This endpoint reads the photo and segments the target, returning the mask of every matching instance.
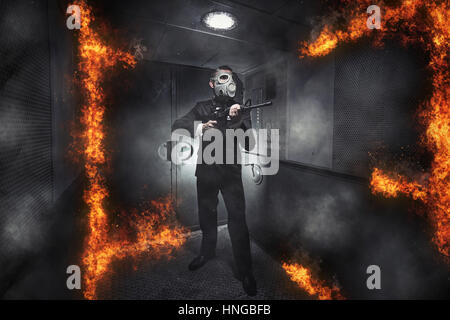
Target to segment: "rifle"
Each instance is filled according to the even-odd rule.
[[[232,119],[229,115],[230,107],[221,110],[217,110],[213,112],[213,116],[211,120],[216,120],[218,123],[221,122],[231,121]],[[252,105],[250,104],[250,100],[249,100],[244,104],[239,106],[241,107],[239,111],[242,112],[248,112],[254,109],[264,107],[271,105],[272,105],[272,101],[267,101],[263,103]]]

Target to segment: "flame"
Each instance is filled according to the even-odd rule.
[[[98,281],[109,272],[109,267],[113,259],[120,259],[128,256],[135,257],[143,253],[149,254],[155,258],[170,254],[184,243],[184,229],[176,226],[172,227],[174,212],[173,205],[169,197],[151,201],[145,205],[142,211],[134,214],[135,219],[133,226],[136,232],[136,239],[132,241],[128,239],[117,239],[112,236],[113,231],[108,222],[108,215],[104,206],[109,194],[103,173],[107,165],[107,160],[104,142],[105,137],[104,116],[106,108],[105,101],[105,93],[102,86],[105,76],[114,66],[119,65],[125,68],[132,68],[137,64],[134,56],[129,53],[118,50],[102,41],[99,33],[95,31],[93,26],[94,18],[91,8],[83,0],[77,3],[81,10],[81,26],[78,37],[79,43],[78,47],[80,82],[84,98],[84,103],[81,108],[81,115],[80,122],[83,129],[81,134],[76,135],[83,147],[79,152],[84,162],[85,174],[88,182],[83,198],[88,207],[88,233],[82,260],[85,267],[84,276],[84,297],[88,299],[96,299],[96,290]]]
[[[371,0],[361,0],[357,1],[347,0],[341,0],[343,8],[339,14],[347,20],[346,27],[342,30],[336,29],[329,25],[325,25],[315,40],[311,42],[300,42],[299,57],[311,56],[312,57],[323,56],[329,54],[337,47],[339,43],[356,41],[364,36],[368,36],[373,34],[374,30],[368,28],[366,22],[369,16],[366,12],[367,7],[373,4]],[[383,10],[381,18],[382,20],[381,29],[376,30],[382,34],[376,33],[375,35],[381,37],[392,37],[399,29],[398,25],[407,21],[408,25],[407,30],[417,30],[414,20],[419,8],[423,5],[425,5],[425,1],[411,0],[403,0],[400,6],[393,8],[386,6],[383,1],[378,1],[378,6]],[[402,42],[407,43],[412,40],[408,35],[402,35]]]
[[[337,286],[329,287],[325,285],[325,282],[314,278],[311,273],[309,269],[299,264],[295,263],[291,264],[283,263],[282,266],[285,271],[289,276],[291,280],[295,282],[310,295],[315,295],[320,300],[344,299],[340,292],[340,290]]]
[[[415,200],[426,200],[428,195],[426,190],[421,185],[414,181],[409,183],[404,176],[397,174],[391,178],[386,174],[382,172],[379,168],[374,168],[371,178],[370,183],[371,188],[386,197],[396,197],[400,193],[411,196]]]
[[[113,235],[106,239],[101,239],[102,243],[96,242],[95,230],[91,230],[91,235],[88,243],[88,247],[83,258],[83,262],[86,267],[85,278],[85,289],[84,294],[86,298],[91,299],[96,298],[96,289],[98,281],[104,277],[110,270],[107,269],[113,259],[121,259],[127,257],[135,258],[143,254],[149,255],[154,258],[159,258],[164,255],[169,257],[175,250],[183,245],[185,241],[186,232],[183,228],[177,227],[170,227],[171,220],[174,216],[173,206],[170,197],[166,197],[158,200],[153,200],[147,203],[148,208],[138,212],[134,212],[134,219],[132,222],[137,238],[133,241],[128,239],[115,239]],[[106,224],[102,229],[108,228]]]
[[[299,50],[299,56],[322,56],[330,53],[341,43],[354,41],[365,36],[372,36],[375,45],[380,45],[381,40],[388,38],[397,38],[404,45],[419,44],[429,56],[428,67],[430,71],[433,88],[430,98],[422,104],[419,115],[419,120],[425,127],[421,140],[423,144],[433,155],[429,177],[426,183],[410,180],[399,174],[382,172],[379,168],[374,168],[371,177],[370,186],[372,193],[379,193],[387,197],[395,197],[401,194],[409,196],[416,200],[421,200],[428,208],[428,217],[434,228],[433,241],[436,245],[439,252],[448,258],[450,257],[450,148],[450,112],[448,103],[450,96],[449,75],[450,29],[447,24],[450,19],[450,6],[448,1],[404,0],[399,2],[398,6],[387,6],[384,1],[378,1],[378,5],[382,9],[381,24],[381,30],[370,30],[366,25],[367,18],[366,9],[373,2],[366,0],[358,1],[344,0],[341,14],[347,21],[346,27],[339,30],[330,25],[325,25],[315,40],[311,42],[301,42]]]

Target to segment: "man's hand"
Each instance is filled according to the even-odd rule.
[[[214,128],[217,123],[218,122],[214,120],[210,120],[207,122],[202,124],[202,130],[203,132],[208,129],[213,128]]]
[[[231,106],[229,112],[230,117],[234,117],[238,115],[241,108],[239,104],[235,104]]]

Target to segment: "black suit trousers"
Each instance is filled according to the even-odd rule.
[[[220,190],[228,213],[228,229],[231,240],[233,253],[238,271],[242,274],[251,273],[252,267],[249,234],[245,214],[245,200],[240,165],[202,165],[201,170],[197,170],[197,190],[200,227],[202,231],[201,255],[209,257],[214,255],[217,242],[217,216],[218,194]]]

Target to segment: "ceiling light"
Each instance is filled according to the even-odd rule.
[[[227,12],[219,11],[216,11],[208,13],[207,14],[203,16],[202,21],[205,25],[207,27],[214,30],[230,30],[235,28],[237,23],[237,21],[235,17],[231,14]]]

